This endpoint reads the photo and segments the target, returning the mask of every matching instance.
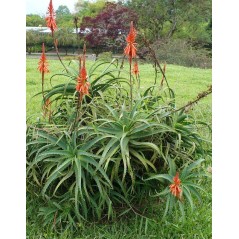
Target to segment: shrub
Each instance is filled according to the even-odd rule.
[[[190,43],[185,40],[177,39],[172,39],[170,40],[160,40],[156,42],[153,43],[153,47],[156,53],[157,57],[158,58],[159,58],[161,62],[165,62],[169,64],[174,64],[191,67],[207,68],[211,68],[212,64],[211,59],[209,52],[205,49],[201,48],[195,49]],[[146,48],[145,51],[147,50]]]
[[[112,52],[102,52],[104,53],[100,53],[98,56],[98,59],[106,61],[111,61],[112,59]]]
[[[41,190],[39,197],[46,203],[40,208],[39,215],[45,224],[51,223],[54,228],[77,228],[77,222],[92,221],[117,218],[131,211],[143,213],[140,209],[145,209],[145,201],[157,191],[163,190],[167,180],[173,184],[156,197],[166,193],[167,198],[165,216],[177,204],[183,214],[182,195],[192,204],[192,195],[200,196],[196,189],[200,187],[195,180],[201,177],[200,171],[193,174],[192,170],[202,162],[206,152],[203,146],[204,140],[197,132],[197,122],[182,108],[176,110],[173,90],[169,86],[164,70],[162,72],[164,81],[158,87],[156,84],[141,92],[139,73],[135,68],[137,65],[135,44],[136,32],[131,22],[130,32],[127,38],[127,45],[125,49],[125,55],[129,58],[130,72],[122,69],[123,62],[114,59],[109,62],[100,60],[95,62],[87,73],[85,62],[86,58],[86,50],[85,45],[79,62],[73,60],[70,65],[66,66],[58,55],[65,72],[52,76],[51,81],[60,77],[66,77],[66,83],[56,85],[49,89],[44,89],[44,74],[48,72],[48,64],[45,56],[43,43],[43,51],[38,68],[42,74],[42,95],[43,117],[40,122],[28,123],[27,134],[27,183],[29,192],[33,195],[36,187]],[[57,52],[57,40],[53,40]],[[155,66],[161,68],[155,58]],[[51,34],[54,37],[54,27]]]

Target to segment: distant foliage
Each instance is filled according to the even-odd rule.
[[[72,29],[70,28],[62,28],[56,32],[56,37],[58,40],[58,45],[59,49],[64,50],[66,55],[67,55],[70,49],[77,49],[77,45],[76,34],[72,33]]]
[[[56,16],[59,17],[66,15],[70,15],[71,14],[69,8],[65,5],[60,5],[56,11]]]
[[[104,60],[107,61],[111,61],[112,59],[112,52],[103,52],[99,54],[98,59]]]
[[[95,16],[99,14],[103,9],[108,1],[106,0],[87,1],[78,0],[75,5],[75,9],[77,13],[78,16],[82,18],[86,16],[94,17]]]
[[[195,42],[200,41],[206,43],[211,42],[210,36],[211,34],[211,29],[207,27],[209,26],[211,21],[212,11],[211,0],[199,0],[195,1],[187,0],[182,1],[168,0],[169,1],[161,0],[132,0],[127,2],[126,4],[137,13],[139,17],[138,26],[144,33],[148,39],[153,42],[161,38],[170,38],[174,37],[179,38],[184,38],[194,40]],[[200,32],[202,34],[197,34]]]
[[[73,20],[73,16],[70,12],[70,11],[67,6],[63,5],[60,5],[56,11],[56,21],[59,26],[66,28],[72,28]]]
[[[112,3],[107,3],[104,8],[99,14],[94,17],[84,17],[82,20],[81,27],[83,31],[86,28],[90,28],[91,32],[85,36],[85,39],[88,43],[90,48],[92,48],[97,55],[104,49],[112,50],[116,49],[123,48],[124,44],[125,44],[124,40],[130,21],[134,21],[136,23],[138,18],[136,13],[128,8],[118,4]]]
[[[158,41],[153,44],[153,48],[155,49],[157,56],[161,61],[171,64],[175,64],[179,65],[192,67],[207,68],[211,68],[212,64],[212,60],[210,55],[210,51],[208,51],[205,49],[200,48],[198,49],[195,47],[190,43],[185,40],[176,39],[174,40],[163,41]]]
[[[29,14],[27,15],[26,16],[26,26],[38,27],[39,26],[46,26],[45,19],[42,17],[36,14]]]

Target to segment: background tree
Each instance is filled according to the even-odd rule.
[[[44,41],[45,45],[45,48],[46,52],[50,49],[54,48],[53,47],[53,44],[51,34],[45,33],[43,33],[36,31],[31,30],[26,32],[26,49],[29,55],[30,54],[34,52],[41,52],[42,50],[42,44]]]
[[[113,3],[106,3],[105,7],[99,14],[94,17],[84,17],[82,20],[81,27],[83,31],[86,28],[90,28],[91,32],[86,35],[85,39],[97,56],[101,52],[107,50],[114,51],[116,50],[116,46],[123,49],[123,46],[125,43],[124,39],[129,29],[130,21],[134,21],[135,24],[138,18],[136,13],[132,10],[126,7],[119,4]]]
[[[91,2],[83,0],[78,0],[78,1],[75,5],[75,9],[77,13],[78,11],[78,16],[82,18],[85,16],[88,16],[93,17],[100,13],[103,9],[105,6],[107,1],[105,0],[96,0],[95,2]]]
[[[58,17],[66,15],[70,15],[71,14],[69,8],[65,5],[60,5],[56,11],[56,16]]]
[[[33,52],[33,46],[38,43],[38,37],[36,33],[37,32],[31,31],[27,31],[26,34],[26,49],[29,55],[30,54]]]
[[[26,15],[26,26],[30,26],[37,27],[40,25],[42,26],[46,26],[45,21],[46,20],[42,17],[36,14],[30,14]]]
[[[177,38],[186,39],[197,44],[206,44],[211,41],[211,36],[209,27],[207,28],[210,23],[211,17],[211,0],[199,0],[195,1],[191,0],[131,0],[124,3],[129,7],[137,12],[139,17],[138,26],[144,33],[148,39],[152,42],[156,41],[163,38]]]
[[[72,33],[72,28],[61,28],[56,32],[55,36],[58,41],[58,48],[64,50],[66,55],[68,54],[69,49],[76,48],[76,34]]]
[[[189,40],[193,44],[199,46],[204,46],[211,42],[211,34],[209,26],[210,26],[212,17],[212,11],[211,0],[199,0],[195,1],[189,0],[175,0],[175,10],[178,23],[177,22],[178,26],[175,32],[174,37],[179,38],[183,38]]]
[[[58,26],[61,27],[67,28],[71,28],[75,27],[73,25],[73,16],[70,12],[70,11],[68,7],[64,5],[60,5],[56,11],[56,21]]]

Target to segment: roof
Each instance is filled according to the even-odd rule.
[[[26,31],[31,31],[29,30],[36,31],[40,31],[40,32],[48,29],[48,27],[32,27],[26,26]]]
[[[26,26],[26,31],[37,31],[41,33],[51,33],[51,30],[47,27],[32,27]],[[78,34],[79,32],[85,34],[89,33],[92,31],[88,28],[84,28],[86,29],[82,30],[79,28],[77,30]],[[72,29],[72,33],[76,33],[76,29],[74,29],[76,28]]]

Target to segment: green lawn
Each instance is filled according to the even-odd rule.
[[[60,235],[55,233],[51,230],[51,225],[47,228],[42,229],[42,226],[36,217],[37,202],[27,200],[27,238],[32,239],[48,238],[49,239],[57,238],[62,239],[69,239],[73,238],[78,239],[94,238],[98,239],[102,238],[109,239],[125,238],[138,239],[148,238],[167,239],[171,238],[180,239],[203,238],[207,239],[212,237],[211,229],[211,221],[212,217],[211,206],[211,180],[210,177],[200,182],[207,191],[201,195],[203,200],[201,204],[197,203],[194,212],[188,207],[186,211],[186,220],[182,221],[179,215],[173,215],[165,220],[161,221],[165,205],[160,203],[149,206],[149,219],[145,219],[138,216],[132,215],[111,223],[87,223],[83,225],[79,225],[80,230],[77,235],[73,236],[70,231],[67,230]],[[189,68],[173,65],[167,65],[166,75],[170,86],[174,91],[176,95],[176,102],[177,106],[181,106],[185,104],[196,97],[199,92],[206,90],[211,83],[211,69],[205,69]],[[34,97],[33,96],[41,91],[41,75],[37,70],[38,59],[27,59],[26,80],[27,91],[26,95],[27,105],[27,117],[34,119],[41,116],[41,95]],[[211,124],[211,95],[199,102],[194,108],[191,113],[199,119]],[[146,88],[154,83],[154,68],[149,64],[140,64],[139,67],[142,87]],[[46,75],[45,82],[45,88],[50,87],[50,78],[53,74],[61,72],[63,68],[57,60],[49,60],[50,69],[50,73]],[[208,156],[205,167],[211,166],[211,160]],[[88,67],[93,63],[89,61],[86,66]],[[65,79],[59,78],[57,84]],[[125,65],[129,64],[126,61]]]
[[[167,65],[166,76],[170,86],[174,91],[176,96],[176,100],[177,106],[180,106],[195,98],[199,92],[206,90],[207,86],[211,84],[211,77],[212,71],[209,69],[190,68],[174,65]],[[27,116],[38,113],[42,110],[38,102],[41,100],[41,94],[37,97],[32,98],[33,96],[41,91],[41,74],[37,71],[37,67],[38,59],[27,59],[26,67],[26,73],[27,79],[26,83],[27,89]],[[150,64],[140,64],[139,66],[141,82],[141,87],[144,88],[148,87],[154,83],[154,67]],[[45,87],[46,89],[50,87],[50,77],[54,74],[63,72],[63,68],[58,60],[49,60],[49,65],[50,73],[45,75]],[[204,110],[209,111],[208,117],[210,115],[211,105],[211,96],[210,96],[200,102],[200,106],[197,110]],[[59,78],[52,81],[53,84],[57,84],[60,82],[64,82],[64,78]],[[87,61],[87,67],[89,68],[93,63],[92,61]],[[127,69],[128,62],[125,62],[125,68]],[[66,65],[69,61],[65,61]],[[210,116],[208,120],[211,120]]]

